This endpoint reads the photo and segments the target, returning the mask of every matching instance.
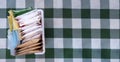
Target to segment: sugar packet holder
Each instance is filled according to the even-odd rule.
[[[11,34],[16,33],[16,34],[19,34],[19,33],[13,30],[11,33],[10,30],[8,30],[8,40],[9,42],[8,42],[8,48],[10,50],[10,53],[12,55],[15,56],[15,45],[16,47],[21,43],[16,41],[16,39],[14,39],[14,41],[16,41],[16,43],[14,43],[11,40],[13,40],[12,37],[10,37]],[[42,22],[41,23],[42,23],[41,31],[42,30],[42,51],[40,52],[38,51],[38,52],[37,51],[32,51],[30,53],[34,53],[34,52],[37,52],[37,53],[35,53],[36,54],[38,55],[38,54],[44,54],[45,53],[45,36],[44,36],[45,34],[44,34],[44,13],[43,13],[43,10],[40,9],[35,9],[35,10],[39,10],[41,12],[41,20]],[[29,51],[30,49],[27,50],[27,49],[23,51]],[[14,37],[19,38],[17,36]],[[26,47],[30,47],[30,45]],[[22,48],[21,50],[26,48]],[[29,54],[29,53],[26,53],[26,54]],[[13,47],[12,45],[14,45]],[[27,11],[30,12],[30,11]],[[27,12],[26,12],[27,13]],[[27,42],[28,42],[28,41]],[[16,46],[17,45],[17,46]],[[32,45],[31,45],[32,46]],[[34,45],[33,45],[34,46]],[[12,46],[12,47],[11,46]],[[14,48],[14,49],[13,49]],[[33,48],[34,49],[34,48]],[[24,52],[23,52],[24,53]]]

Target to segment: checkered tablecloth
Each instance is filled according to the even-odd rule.
[[[120,62],[120,0],[0,0],[0,62]],[[12,56],[11,57],[10,52],[7,48],[7,31],[8,27],[7,22],[7,15],[8,15],[7,11],[10,9],[19,9],[28,8],[26,7],[40,8],[44,10],[45,24],[46,49],[46,53],[43,55],[33,55],[35,54],[20,56]]]

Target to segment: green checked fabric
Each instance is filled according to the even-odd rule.
[[[120,0],[0,0],[0,62],[120,62]],[[10,9],[23,9],[28,7],[39,8],[40,8],[44,10],[45,24],[46,49],[46,53],[43,55],[35,55],[35,54],[20,56],[15,56],[15,57],[10,55],[10,51],[7,48],[7,28],[8,30],[7,17],[8,13],[6,12]]]

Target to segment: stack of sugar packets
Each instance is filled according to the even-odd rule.
[[[44,54],[45,50],[45,43],[44,28],[44,19],[43,10],[39,9],[27,8],[26,9],[18,10],[9,10],[8,13],[9,13],[8,20],[9,27],[8,32],[8,49],[10,50],[10,54],[14,56],[18,55],[33,54],[31,53],[40,54]]]

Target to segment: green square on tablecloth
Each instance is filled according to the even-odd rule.
[[[90,9],[81,9],[81,18],[90,18]]]
[[[52,48],[46,48],[45,58],[54,58],[54,49]]]
[[[85,58],[91,58],[92,57],[92,53],[91,49],[82,49],[82,57]]]
[[[54,15],[52,14],[54,13],[52,8],[47,9],[49,8],[45,9],[44,10],[44,14],[45,18],[53,18]]]
[[[45,37],[48,38],[54,38],[54,30],[51,28],[46,28],[45,31]]]
[[[73,58],[73,49],[67,48],[65,48],[64,51],[64,58]]]
[[[6,58],[10,59],[14,59],[16,57],[11,55],[10,54],[10,50],[6,49]]]
[[[101,49],[101,58],[109,59],[110,57],[110,51],[111,53],[110,49]]]
[[[63,18],[72,18],[72,10],[70,9],[63,9]]]
[[[109,9],[100,9],[100,18],[109,18],[110,13],[109,15]]]
[[[108,29],[101,29],[101,38],[110,38],[110,30]]]
[[[82,38],[91,38],[91,29],[82,29]]]
[[[66,38],[72,38],[72,29],[63,29],[63,37]]]
[[[27,58],[35,58],[35,54],[29,54],[24,56]]]

